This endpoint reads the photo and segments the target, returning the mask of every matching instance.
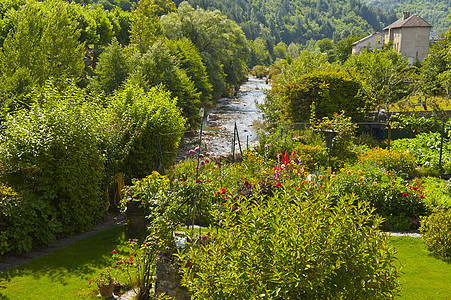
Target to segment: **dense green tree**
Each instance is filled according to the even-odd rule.
[[[188,39],[185,38],[180,40],[168,40],[167,45],[171,50],[171,51],[177,58],[179,62],[179,67],[184,70],[193,82],[195,87],[200,94],[203,107],[210,107],[212,104],[211,100],[212,98],[212,86],[209,81],[208,75],[203,60],[194,44]]]
[[[31,0],[26,4],[22,6],[17,10],[11,10],[7,13],[13,25],[5,40],[0,54],[1,84],[4,96],[11,100],[4,99],[4,106],[8,101],[19,102],[26,100],[22,92],[29,91],[32,85],[43,85],[48,79],[53,78],[64,83],[64,78],[72,78],[77,81],[81,78],[83,71],[83,45],[78,41],[79,33],[76,22],[72,20],[68,10],[68,6],[62,0],[39,2]]]
[[[157,10],[158,8],[155,4],[153,0],[140,0],[136,9],[132,13],[131,24],[131,28],[130,30],[131,34],[130,41],[137,49],[140,53],[145,53],[159,37],[161,37],[163,33],[159,17],[157,14]]]
[[[248,43],[240,27],[234,22],[228,19],[218,11],[209,11],[201,9],[195,9],[185,2],[180,5],[177,11],[164,16],[161,19],[166,36],[171,39],[176,39],[187,38],[192,41],[203,58],[206,66],[210,81],[213,86],[215,93],[222,94],[227,91],[227,87],[224,83],[231,85],[237,84],[247,76],[246,64],[248,53]]]
[[[146,90],[139,86],[126,84],[123,88],[117,91],[107,100],[108,105],[107,110],[105,133],[109,140],[106,140],[107,168],[110,173],[120,170],[126,173],[126,182],[130,185],[131,179],[136,178],[140,179],[150,174],[154,170],[161,170],[162,163],[167,169],[172,162],[185,128],[185,120],[181,115],[181,111],[172,95],[161,86],[151,88]]]
[[[171,92],[172,97],[177,98],[177,105],[183,110],[183,114],[188,120],[190,125],[194,125],[199,123],[198,112],[201,105],[200,97],[201,93],[197,91],[194,83],[187,74],[184,69],[179,68],[179,60],[175,53],[171,53],[170,49],[166,44],[164,40],[158,40],[150,47],[146,53],[137,56],[137,66],[130,77],[130,83],[140,86],[147,90],[155,86],[161,85]]]
[[[212,10],[218,9],[225,15],[239,24],[243,29],[248,39],[253,39],[260,37],[271,43],[267,50],[272,51],[272,47],[281,41],[288,45],[293,42],[305,44],[310,39],[317,40],[333,37],[334,32],[340,33],[346,30],[351,33],[359,35],[367,33],[374,29],[379,31],[396,20],[396,16],[392,14],[375,7],[369,6],[359,0],[350,2],[346,0],[323,0],[319,1],[305,0],[286,1],[282,0],[231,0],[227,1],[215,0],[187,0],[192,6]],[[176,5],[181,5],[182,0],[175,0]],[[345,37],[340,34],[339,40]]]
[[[131,13],[122,9],[116,8],[108,13],[108,17],[113,27],[114,36],[121,45],[127,45],[130,43],[130,39]]]
[[[351,35],[339,41],[334,44],[333,53],[333,54],[335,58],[338,62],[343,63],[349,58],[352,52],[352,43],[353,43],[360,39],[361,38],[355,35]]]
[[[350,73],[362,82],[362,91],[368,98],[371,107],[376,108],[388,107],[389,104],[395,103],[410,93],[412,89],[412,85],[406,84],[406,82],[415,78],[415,67],[409,64],[407,60],[400,55],[396,50],[392,49],[387,50],[377,50],[372,52],[368,51],[357,55],[352,55],[345,65]]]
[[[286,57],[287,50],[287,46],[285,43],[281,42],[280,42],[275,46],[273,47],[273,51],[275,59],[279,58],[280,59],[285,59]]]
[[[127,51],[121,46],[115,38],[114,38],[112,42],[102,53],[99,58],[99,61],[95,70],[94,69],[94,74],[90,84],[92,89],[98,92],[104,91],[107,95],[118,89],[129,76],[131,65]]]

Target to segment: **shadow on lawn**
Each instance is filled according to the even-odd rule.
[[[79,241],[69,246],[65,247],[6,272],[0,275],[0,300],[8,299],[1,295],[1,290],[6,288],[1,284],[5,281],[11,281],[16,277],[30,276],[37,280],[46,277],[59,284],[66,285],[70,279],[76,278],[84,280],[88,283],[91,279],[97,275],[99,270],[107,267],[112,264],[112,260],[111,251],[125,242],[124,226],[112,228],[85,239]]]

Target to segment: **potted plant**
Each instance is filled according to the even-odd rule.
[[[98,286],[100,294],[102,297],[109,298],[113,296],[113,291],[115,287],[115,284],[116,276],[112,274],[113,270],[110,266],[108,268],[104,270],[97,276],[92,280],[89,283],[95,282]]]

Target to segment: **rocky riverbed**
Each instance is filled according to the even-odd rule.
[[[236,124],[242,149],[253,147],[258,144],[258,136],[254,124],[262,116],[262,112],[256,107],[256,103],[262,103],[265,98],[265,91],[272,87],[264,82],[265,80],[253,78],[249,78],[247,82],[242,85],[237,93],[234,97],[220,99],[214,108],[205,113],[205,127],[219,129],[216,131],[203,131],[202,138],[202,149],[208,151],[215,156],[227,155],[233,152],[232,147],[235,125]],[[176,161],[182,160],[186,157],[189,150],[199,145],[199,131],[186,134],[182,142],[182,145],[176,157]],[[237,153],[239,152],[239,146],[236,140],[235,148]]]

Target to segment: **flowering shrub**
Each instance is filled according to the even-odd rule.
[[[420,230],[424,233],[422,237],[425,244],[426,248],[434,254],[447,260],[451,260],[451,209],[445,209],[441,204],[429,217],[423,218],[422,217]]]
[[[366,167],[373,167],[382,168],[388,171],[392,171],[396,174],[405,178],[414,173],[416,165],[416,160],[414,156],[407,152],[396,151],[392,151],[382,148],[376,147],[368,150],[366,152],[359,155],[357,164]]]
[[[117,271],[113,269],[110,267],[109,267],[101,271],[99,275],[92,279],[89,283],[90,284],[93,282],[97,284],[100,287],[104,286],[108,286],[114,283],[116,279]]]
[[[227,201],[224,218],[221,224],[222,230],[217,233],[211,233],[211,240],[203,246],[193,245],[190,250],[181,255],[182,263],[182,283],[188,287],[194,299],[254,299],[258,298],[301,299],[363,298],[380,299],[392,297],[398,292],[398,269],[394,265],[394,249],[388,245],[386,236],[379,234],[377,228],[380,222],[371,215],[372,210],[366,202],[362,202],[357,206],[352,205],[355,199],[343,197],[334,206],[329,198],[320,196],[309,196],[306,201],[300,201],[286,193],[275,193],[274,197],[258,196],[254,198],[235,197]],[[355,224],[365,224],[368,226],[355,226]]]
[[[428,214],[428,209],[422,189],[417,186],[413,186],[406,183],[400,178],[395,177],[389,173],[383,173],[377,170],[356,170],[351,169],[347,170],[343,168],[330,184],[334,192],[333,197],[340,198],[347,194],[355,194],[362,200],[368,201],[375,208],[375,212],[386,219],[383,225],[383,229],[396,230],[406,230],[414,228],[418,225],[418,220],[420,217]]]

